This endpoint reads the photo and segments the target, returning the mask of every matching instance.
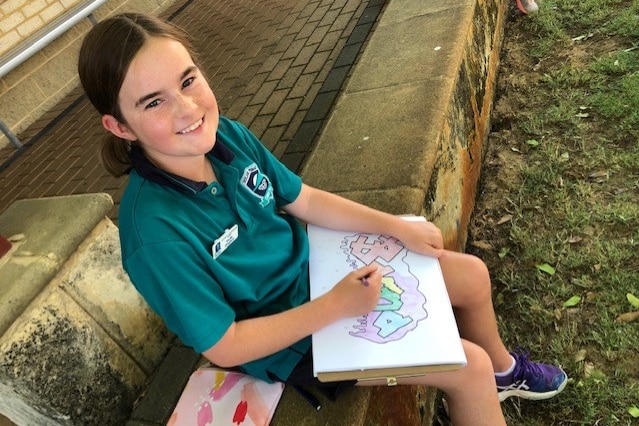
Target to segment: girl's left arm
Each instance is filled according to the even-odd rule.
[[[305,222],[337,230],[390,235],[402,241],[407,248],[420,253],[437,257],[441,255],[443,247],[443,241],[441,232],[435,225],[428,221],[424,222],[406,221],[397,216],[386,213],[355,202],[331,193],[303,184],[299,195],[293,202],[283,207],[286,212]]]

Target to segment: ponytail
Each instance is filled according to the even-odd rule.
[[[103,166],[107,171],[110,174],[115,177],[120,177],[129,173],[132,168],[132,163],[130,158],[131,142],[117,137],[110,133],[102,139],[100,146],[100,158]]]

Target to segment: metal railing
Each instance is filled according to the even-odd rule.
[[[94,25],[96,21],[92,14],[97,8],[104,4],[108,0],[91,0],[81,2],[58,17],[54,20],[48,23],[42,28],[22,41],[20,43],[0,57],[0,78],[3,77],[54,40],[64,33],[83,19],[88,18]],[[0,119],[0,130],[10,141],[14,145],[19,149],[23,146],[16,136]]]

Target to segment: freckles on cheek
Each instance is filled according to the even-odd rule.
[[[209,89],[206,94],[205,93],[202,97],[202,101],[205,106],[209,109],[213,109],[217,110],[218,108],[218,104],[217,100],[213,92],[209,87]]]
[[[173,123],[172,115],[166,111],[160,112],[159,111],[143,119],[142,126],[143,132],[149,137],[156,139],[164,137],[168,134],[171,134],[175,133]]]
[[[212,96],[202,96],[199,100],[200,105],[209,110],[216,110],[217,112],[218,107],[216,99]]]

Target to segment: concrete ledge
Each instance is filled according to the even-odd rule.
[[[391,0],[387,5],[355,69],[302,173],[307,183],[348,197],[388,212],[422,214],[437,224],[443,231],[448,248],[459,250],[465,246],[467,226],[473,206],[493,97],[506,3],[502,0],[465,0],[416,2],[409,0]]]
[[[5,327],[0,335],[0,412],[18,425],[67,425],[90,424],[113,425],[123,424],[129,416],[134,401],[164,355],[173,337],[137,293],[122,268],[118,230],[105,215],[112,206],[112,200],[105,194],[86,195],[25,200],[16,203],[0,216],[0,231],[3,235],[22,232],[20,246],[3,257],[0,269],[0,299]]]
[[[11,323],[49,282],[79,245],[112,208],[113,202],[107,194],[91,194],[32,200],[21,200],[14,203],[0,216],[0,233],[6,237],[20,235],[12,250],[12,255],[3,257],[0,263],[0,280],[2,292],[0,299],[0,335],[5,332]]]

